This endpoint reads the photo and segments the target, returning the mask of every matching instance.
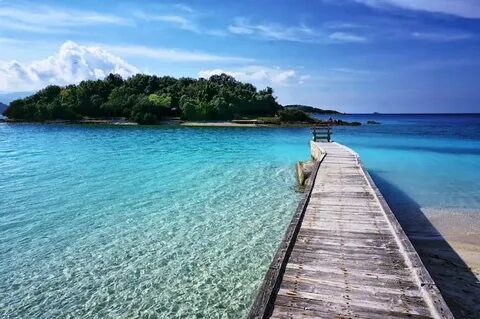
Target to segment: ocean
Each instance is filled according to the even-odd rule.
[[[348,146],[360,154],[362,161],[410,237],[421,236],[433,236],[430,229],[418,221],[420,211],[427,216],[439,213],[466,213],[462,216],[472,221],[472,214],[479,213],[470,226],[472,230],[480,231],[480,114],[371,114],[360,115],[343,115],[335,117],[348,121],[358,121],[364,123],[371,119],[382,124],[363,125],[359,127],[336,127],[334,140]]]
[[[0,318],[25,318],[83,317],[88,318],[166,318],[179,317],[234,318],[245,317],[276,249],[301,197],[295,190],[294,166],[296,161],[309,159],[310,131],[305,128],[217,128],[139,127],[20,124],[0,123],[0,293]],[[382,124],[334,128],[334,140],[347,145],[357,152],[399,219],[413,236],[437,236],[417,226],[418,210],[426,214],[450,211],[480,218],[480,115],[373,115],[337,115],[344,120],[375,120]]]

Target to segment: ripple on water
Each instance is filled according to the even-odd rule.
[[[80,317],[91,318],[174,317],[237,318],[245,315],[297,204],[299,195],[294,192],[294,164],[297,159],[308,158],[307,132],[301,134],[274,130],[197,130],[192,135],[192,130],[58,126],[21,125],[17,126],[2,126],[4,139],[0,143],[0,189],[2,196],[0,219],[0,317]],[[10,152],[16,142],[15,148],[29,151]]]
[[[294,162],[308,158],[309,129],[142,128],[45,125],[0,125],[0,291],[0,317],[80,317],[91,318],[174,317],[237,318],[245,315],[297,204],[299,195],[294,193]],[[334,128],[334,139],[351,147],[357,152],[409,235],[432,237],[439,233],[424,226],[432,222],[442,234],[454,234],[459,241],[459,234],[474,232],[479,223],[480,195],[480,115],[346,115],[346,120],[377,120],[383,124]]]

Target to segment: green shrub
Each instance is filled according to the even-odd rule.
[[[260,121],[261,121],[265,124],[281,124],[280,119],[279,117],[260,117],[256,119]]]
[[[286,108],[284,109],[279,111],[278,114],[280,121],[283,122],[314,122],[314,119],[312,118],[306,113],[300,110],[292,108]]]

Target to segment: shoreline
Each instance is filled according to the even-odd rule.
[[[480,244],[480,221],[477,216],[480,216],[480,210],[470,210],[448,209],[439,208],[435,209],[427,208],[422,209],[428,219],[444,239],[450,244],[476,276],[480,279]],[[422,240],[420,237],[416,240]]]
[[[97,120],[66,121],[61,120],[55,121],[47,121],[41,122],[13,120],[5,120],[0,122],[11,124],[38,124],[51,125],[55,124],[70,125],[88,125],[111,126],[133,126],[156,127],[222,127],[227,128],[229,127],[240,128],[309,128],[315,126],[325,126],[329,125],[334,127],[337,126],[359,126],[361,125],[347,124],[334,124],[323,122],[325,123],[291,123],[271,124],[259,123],[255,124],[251,123],[217,122],[195,122],[193,121],[177,122],[172,123],[171,121],[161,122],[157,124],[141,125],[135,122],[125,121]]]
[[[251,128],[252,127],[284,128],[307,127],[311,127],[319,124],[311,123],[293,123],[271,124],[267,124],[263,123],[253,124],[248,123],[248,124],[229,122],[195,122],[188,121],[178,124],[173,124],[173,126],[197,127],[247,127]]]
[[[226,122],[199,122],[187,121],[177,124],[172,124],[176,126],[195,127],[268,127],[268,125],[264,124],[254,124]]]
[[[480,209],[421,208],[427,220],[427,233],[406,232],[429,272],[452,310],[456,313],[459,318],[475,318],[476,314],[480,313],[480,244],[480,219]]]

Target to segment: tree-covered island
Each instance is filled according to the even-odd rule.
[[[330,115],[343,114],[335,110],[325,109],[315,107],[304,105],[295,104],[293,105],[285,105],[286,108],[295,108],[307,113],[322,114],[328,114]]]
[[[167,76],[160,77],[153,75],[138,74],[126,79],[116,74],[110,74],[103,80],[93,80],[83,81],[76,85],[69,85],[65,87],[50,85],[30,96],[12,101],[3,114],[11,120],[40,122],[57,120],[78,121],[87,118],[105,119],[124,118],[139,124],[156,124],[167,118],[178,117],[186,121],[228,121],[236,119],[260,119],[269,124],[294,123],[318,123],[322,121],[311,117],[301,109],[294,107],[283,107],[276,100],[271,87],[259,91],[251,83],[243,83],[226,74],[214,75],[208,79],[178,78]],[[345,122],[338,121],[333,124],[345,124]]]

